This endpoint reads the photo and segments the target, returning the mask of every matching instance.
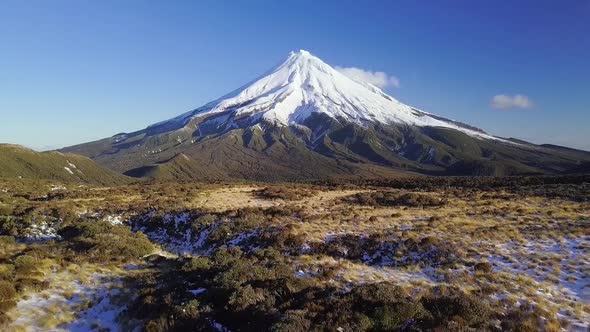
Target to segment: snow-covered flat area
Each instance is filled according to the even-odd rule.
[[[320,259],[307,257],[300,264],[295,266],[294,273],[297,277],[305,278],[321,275],[327,268],[336,270],[329,282],[344,286],[385,281],[392,282],[409,289],[415,295],[436,285],[456,286],[468,288],[486,284],[498,290],[491,298],[500,301],[519,299],[515,306],[524,301],[534,305],[549,306],[555,308],[558,318],[568,322],[568,330],[577,331],[586,331],[590,326],[590,313],[587,309],[590,303],[590,235],[576,237],[566,237],[558,239],[532,239],[497,243],[490,241],[475,242],[470,249],[470,256],[465,257],[448,267],[436,267],[431,259],[437,257],[435,245],[423,252],[409,252],[404,256],[396,256],[396,252],[404,244],[393,242],[384,242],[378,246],[370,246],[370,251],[365,251],[360,259],[351,260],[343,258],[350,254],[345,242],[339,248],[338,254],[341,258],[324,256]],[[363,242],[366,236],[361,234],[338,232],[327,232],[325,238],[325,245],[344,236],[359,236],[357,241]],[[492,275],[478,275],[473,266],[477,262],[487,262],[491,264]],[[310,245],[306,244],[302,253],[310,254]]]
[[[119,278],[111,275],[99,273],[92,274],[84,281],[79,280],[78,275],[67,270],[49,275],[50,287],[40,292],[32,294],[18,302],[16,307],[8,313],[14,320],[7,328],[8,330],[19,331],[110,331],[115,332],[121,330],[118,320],[119,314],[125,309],[124,305],[113,303],[113,299],[121,297],[122,290]]]
[[[590,304],[590,235],[576,238],[565,238],[558,240],[548,240],[528,241],[524,243],[511,242],[494,245],[493,253],[486,258],[494,267],[496,271],[508,273],[517,276],[526,276],[532,280],[537,289],[536,295],[543,300],[553,304],[560,308],[558,316],[570,322],[570,330],[585,331],[590,327],[590,313],[581,308]]]
[[[496,270],[509,272],[515,274],[524,274],[539,282],[549,282],[554,283],[556,288],[566,296],[586,303],[590,302],[590,235],[578,238],[565,238],[559,241],[553,240],[529,241],[523,244],[512,242],[495,245],[495,253],[486,258],[491,262]]]

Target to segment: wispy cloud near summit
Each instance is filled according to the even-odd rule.
[[[394,76],[381,71],[369,71],[354,67],[340,67],[336,66],[335,69],[347,76],[355,80],[360,80],[374,85],[382,89],[389,86],[396,87],[400,87],[400,82],[398,78]]]
[[[533,103],[531,99],[527,96],[519,94],[512,96],[500,94],[493,97],[491,103],[491,105],[493,108],[505,110],[516,108],[524,109],[528,109],[533,107]]]

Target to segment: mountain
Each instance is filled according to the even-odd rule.
[[[66,154],[58,152],[37,152],[17,145],[5,144],[0,144],[0,178],[16,178],[53,180],[65,182],[75,182],[102,185],[109,185],[129,183],[133,179],[119,174],[113,171],[107,169],[99,165],[94,161],[86,157],[72,154]]]
[[[571,149],[541,146],[517,140],[495,137],[478,128],[419,110],[398,101],[371,84],[347,77],[307,51],[291,52],[285,61],[250,83],[220,98],[194,110],[135,132],[118,134],[112,137],[63,149],[62,151],[85,155],[110,168],[130,175],[157,178],[242,178],[260,180],[291,180],[336,177],[376,177],[420,173],[427,174],[478,175],[549,174],[564,172],[590,160],[590,153]]]

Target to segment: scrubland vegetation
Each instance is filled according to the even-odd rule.
[[[5,328],[17,330],[25,324],[65,329],[90,320],[89,329],[114,328],[100,320],[112,316],[120,330],[139,328],[148,331],[192,330],[277,331],[327,330],[352,331],[439,330],[539,331],[587,330],[590,319],[590,178],[582,176],[563,177],[495,178],[430,178],[351,183],[328,182],[309,184],[201,184],[159,183],[118,187],[95,187],[22,180],[0,180],[0,320]],[[36,318],[29,318],[24,306],[39,302]],[[99,279],[110,291],[94,287]],[[103,294],[98,298],[85,293],[93,291]],[[69,282],[79,286],[73,288],[61,287]]]

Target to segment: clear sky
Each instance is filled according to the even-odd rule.
[[[538,143],[553,143],[590,150],[590,0],[548,1],[543,0],[521,1],[341,1],[230,1],[107,1],[63,0],[41,1],[0,0],[0,142],[16,143],[39,149],[65,146],[136,130],[195,108],[244,84],[282,61],[291,50],[306,49],[333,66],[353,67],[370,78],[377,78],[386,92],[403,102],[433,113],[479,126],[495,135],[520,138]]]

